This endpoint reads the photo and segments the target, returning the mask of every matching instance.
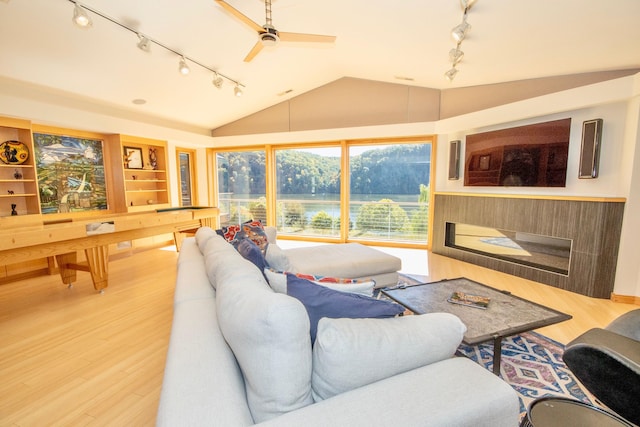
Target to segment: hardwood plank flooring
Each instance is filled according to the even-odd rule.
[[[67,289],[56,276],[47,276],[0,285],[0,426],[97,426],[154,426],[172,320],[172,309],[177,253],[171,248],[149,250],[110,262],[110,284],[104,295],[98,294],[93,288],[88,274],[80,273],[73,288]],[[638,306],[585,297],[469,264],[421,251],[401,252],[406,271],[426,275],[432,280],[464,276],[566,312],[574,316],[573,320],[538,330],[543,334],[564,343],[592,327],[605,325],[615,317]]]
[[[110,262],[110,284],[103,296],[94,290],[89,274],[79,272],[78,280],[70,290],[61,283],[58,276],[48,276],[0,285],[0,426],[89,425],[138,426],[154,425],[172,319],[172,309],[177,253],[172,250],[153,249]]]

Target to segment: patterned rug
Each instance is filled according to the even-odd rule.
[[[588,403],[593,403],[593,397],[576,380],[562,360],[564,345],[535,332],[528,332],[503,339],[500,370],[502,379],[511,385],[519,395],[521,410],[521,418],[525,413],[530,403],[537,398],[551,396],[557,396],[570,397]],[[492,372],[493,366],[493,343],[489,342],[473,346],[462,344],[457,351],[457,355],[468,357]]]
[[[537,398],[551,396],[559,396],[573,398],[584,402],[593,404],[595,400],[588,391],[580,385],[562,360],[564,345],[540,334],[535,332],[528,332],[503,339],[502,348],[500,376],[516,390],[520,399],[521,418],[525,415],[529,404]],[[462,344],[457,351],[457,355],[467,357],[480,364],[492,372],[493,368],[493,341],[473,346]],[[409,285],[426,282],[426,276],[400,274],[399,283]]]

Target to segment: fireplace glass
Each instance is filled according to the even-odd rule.
[[[548,271],[568,276],[569,270],[572,240],[563,238],[553,237],[516,231],[512,231],[467,224],[446,222],[446,229],[445,246],[514,263]]]

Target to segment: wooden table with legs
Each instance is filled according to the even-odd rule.
[[[76,279],[77,270],[90,272],[95,289],[102,292],[108,285],[108,271],[109,245],[116,243],[168,233],[178,233],[184,230],[192,230],[202,226],[211,226],[215,221],[219,212],[217,208],[184,208],[171,211],[116,214],[73,220],[56,221],[48,223],[44,221],[26,226],[0,227],[0,265],[4,265],[41,258],[56,257],[62,282],[69,285]],[[87,263],[77,263],[77,251],[84,251]]]

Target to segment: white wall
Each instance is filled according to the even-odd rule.
[[[448,180],[447,167],[438,168],[437,191],[444,192],[484,193],[501,194],[525,194],[594,197],[628,197],[629,183],[625,177],[629,175],[632,168],[632,157],[625,156],[626,146],[625,139],[626,119],[628,102],[617,102],[612,104],[597,106],[566,112],[540,116],[524,120],[479,128],[470,129],[445,135],[439,135],[439,146],[437,164],[446,166],[448,162],[448,141],[461,139],[460,180]],[[555,120],[564,118],[571,118],[570,140],[568,158],[566,187],[464,187],[465,135]],[[603,118],[603,129],[599,177],[595,179],[579,179],[578,174],[583,120]]]

